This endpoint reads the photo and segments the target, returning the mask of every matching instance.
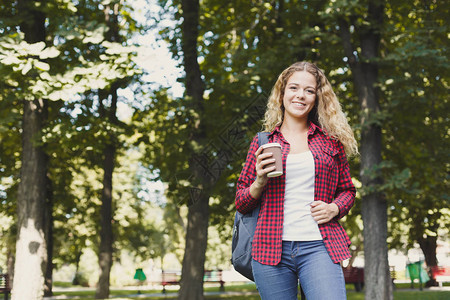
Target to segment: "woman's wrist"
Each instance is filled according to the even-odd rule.
[[[336,206],[338,205],[334,203],[330,203],[329,205],[334,215],[334,217],[333,218],[339,215],[339,211],[340,211],[338,206]]]
[[[261,195],[263,191],[264,187],[264,185],[262,185],[256,180],[251,184],[250,188],[250,192],[251,196],[255,199],[258,199]]]

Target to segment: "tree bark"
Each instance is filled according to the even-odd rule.
[[[12,250],[8,249],[7,254],[7,263],[6,261],[7,267],[7,272],[9,276],[10,284],[11,288],[13,286],[14,278],[14,270],[15,258],[14,254]]]
[[[436,251],[437,247],[437,236],[425,236],[427,237],[423,237],[418,240],[420,247],[422,250],[424,254],[425,258],[425,262],[428,268],[428,272],[430,279],[431,280],[426,283],[426,286],[437,286],[438,284],[431,271],[431,267],[436,266],[437,266],[438,262],[437,261]]]
[[[18,230],[16,246],[16,257],[14,274],[15,276],[12,293],[12,299],[42,299],[44,290],[44,274],[46,269],[47,259],[47,248],[45,236],[45,230],[46,178],[46,156],[41,147],[35,145],[36,139],[39,135],[42,127],[43,118],[45,107],[43,100],[35,100],[33,101],[24,101],[24,111],[22,128],[23,132],[22,140],[23,146],[22,158],[21,179],[19,186],[17,203],[18,221]]]
[[[112,255],[113,251],[112,246],[113,241],[112,222],[112,177],[114,168],[115,148],[113,145],[107,145],[104,151],[104,159],[103,164],[104,174],[102,194],[101,221],[100,242],[98,260],[99,258],[100,273],[95,296],[96,299],[104,299],[109,297],[110,285],[110,272],[112,264]]]
[[[199,300],[204,299],[203,292],[203,282],[205,255],[207,244],[207,237],[209,221],[209,186],[211,185],[204,176],[204,171],[200,165],[195,163],[195,153],[190,160],[190,169],[193,173],[196,179],[201,180],[203,191],[198,195],[192,195],[188,210],[188,221],[186,235],[186,243],[182,267],[182,272],[179,295],[178,299],[188,300],[195,299]],[[186,75],[185,84],[187,96],[192,98],[191,103],[192,107],[199,113],[200,117],[192,137],[192,140],[201,145],[205,135],[205,130],[201,119],[204,113],[203,102],[203,97],[205,85],[201,77],[201,71],[198,62],[197,44],[199,21],[199,0],[182,0],[183,19],[182,30],[182,45],[184,57],[184,66]]]
[[[48,197],[47,201],[46,210],[45,224],[46,230],[47,252],[47,265],[45,273],[44,294],[45,297],[49,297],[53,295],[52,291],[52,287],[53,279],[52,281],[53,269],[53,265],[52,261],[53,257],[53,192],[51,180],[47,175],[47,193]]]
[[[376,60],[379,56],[380,34],[380,28],[383,22],[384,8],[384,1],[369,0],[368,9],[368,25],[362,28],[357,28],[361,47],[361,57],[357,57],[354,53],[354,48],[351,42],[351,35],[348,24],[342,19],[339,26],[345,52],[351,68],[362,114],[361,119],[361,165],[360,174],[363,187],[368,191],[362,198],[362,209],[365,269],[365,299],[393,299],[392,283],[389,272],[387,238],[387,204],[384,195],[376,189],[382,182],[380,175],[374,175],[371,171],[382,162],[381,151],[382,146],[381,135],[381,127],[372,121],[373,116],[380,112],[379,95],[376,86],[378,79],[378,66]]]
[[[12,289],[12,299],[42,299],[44,290],[44,274],[47,262],[47,248],[45,236],[45,206],[47,197],[46,192],[46,179],[47,165],[46,156],[41,146],[37,144],[40,133],[47,114],[47,108],[46,101],[42,99],[35,99],[31,101],[23,101],[22,142],[22,162],[17,202],[18,226],[14,272],[15,278]],[[19,0],[17,9],[21,19],[20,29],[24,34],[26,43],[34,43],[45,40],[45,15],[36,8],[42,6],[41,1]]]
[[[82,253],[82,249],[78,249],[77,256],[76,254],[75,267],[75,275],[72,281],[72,285],[79,285],[83,283],[80,280],[80,275],[79,266]]]
[[[104,173],[102,195],[101,218],[100,243],[98,256],[100,271],[99,279],[97,285],[95,299],[104,299],[109,297],[110,289],[110,274],[113,261],[113,231],[112,227],[113,217],[113,200],[112,196],[113,190],[113,184],[112,179],[115,165],[116,147],[116,140],[114,134],[111,132],[109,141],[105,146],[103,153],[103,167]],[[118,19],[120,8],[122,1],[114,1],[104,8],[105,21],[109,29],[106,35],[107,40],[113,42],[120,42],[118,26]],[[101,117],[106,111],[108,120],[112,124],[117,124],[117,96],[118,83],[113,83],[106,98],[110,96],[111,100],[111,104],[109,108],[105,110],[102,103],[100,103],[100,113]],[[100,96],[100,101],[103,101],[104,97]]]
[[[187,227],[185,251],[183,259],[182,269],[182,273],[179,296],[178,299],[190,300],[191,299],[204,299],[203,292],[203,283],[205,256],[207,245],[207,239],[209,212],[209,195],[204,195],[196,202],[190,205],[188,209],[188,223]]]
[[[111,137],[111,141],[106,145],[103,154],[104,155],[103,162],[104,177],[103,178],[102,200],[101,213],[101,224],[99,254],[98,256],[100,269],[100,273],[95,296],[96,299],[104,299],[109,297],[110,287],[110,273],[112,265],[113,253],[113,234],[112,225],[113,217],[112,198],[113,184],[112,179],[114,170],[116,150],[115,141],[114,137]],[[111,88],[111,106],[109,109],[109,121],[112,123],[116,123],[117,98],[117,86],[113,84]]]

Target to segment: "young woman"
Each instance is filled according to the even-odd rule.
[[[252,141],[245,164],[238,180],[235,204],[238,211],[244,214],[251,211],[261,202],[257,226],[252,245],[252,268],[257,287],[262,299],[297,299],[298,285],[299,281],[308,300],[321,299],[346,299],[345,283],[340,262],[350,257],[349,249],[350,241],[346,233],[338,221],[348,213],[354,202],[355,189],[350,176],[346,155],[357,154],[357,145],[352,131],[328,80],[318,67],[308,62],[297,62],[282,72],[274,86],[268,101],[264,122],[265,131],[270,132],[268,141],[280,143],[282,147],[283,176],[268,179],[267,174],[276,167],[264,167],[274,161],[271,153],[262,154],[262,147],[258,147],[257,135]]]

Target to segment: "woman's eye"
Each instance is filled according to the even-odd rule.
[[[310,94],[315,94],[315,91],[313,90],[308,90],[306,91]]]

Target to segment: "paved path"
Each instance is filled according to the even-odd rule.
[[[113,295],[108,299],[127,299],[131,298],[135,299],[151,297],[160,297],[175,298],[178,294],[175,292],[169,292],[165,294],[163,293],[145,293],[139,294],[137,293],[125,295]],[[247,292],[225,291],[223,292],[205,292],[204,294],[207,296],[217,296],[221,295],[232,296],[242,296],[257,295],[257,292]],[[73,300],[77,299],[86,298],[86,296],[71,296],[59,295],[61,296],[44,297],[45,300],[52,300],[73,299]]]

